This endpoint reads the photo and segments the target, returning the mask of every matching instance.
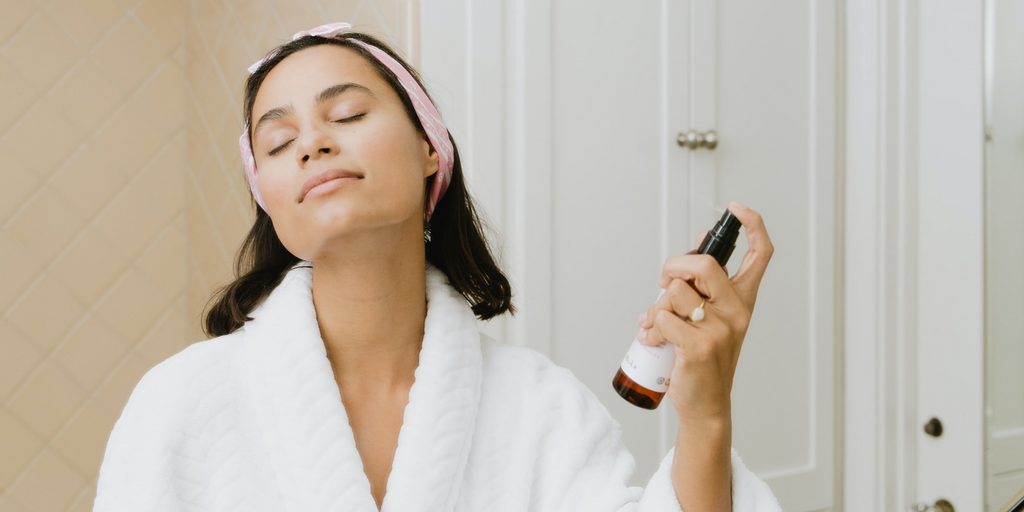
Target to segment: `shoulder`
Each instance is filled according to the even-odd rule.
[[[125,407],[126,412],[130,409],[154,409],[168,411],[193,402],[195,398],[205,395],[214,387],[228,377],[240,356],[243,345],[244,331],[240,330],[227,335],[193,343],[149,369],[138,382],[133,390]]]
[[[588,389],[575,375],[572,371],[555,363],[546,355],[532,348],[499,342],[485,333],[480,332],[481,350],[485,369],[526,377],[540,386],[549,386],[579,388]]]
[[[546,355],[529,347],[514,345],[500,342],[485,333],[480,332],[481,350],[484,368],[487,374],[492,375],[496,373],[504,378],[511,378],[517,380],[522,380],[540,386],[558,385],[559,381],[575,380],[575,377],[570,370],[557,365]]]
[[[531,492],[537,492],[539,501],[552,503],[623,502],[638,499],[636,491],[618,482],[628,481],[636,462],[622,444],[622,427],[591,389],[570,370],[555,363],[546,355],[531,348],[500,343],[481,333],[482,351],[484,355],[484,391],[480,404],[481,446],[499,446],[482,452],[493,459],[496,453],[508,455],[501,463],[516,469],[510,474],[529,475]],[[542,482],[561,481],[561,486],[550,487]],[[619,497],[608,496],[607,492],[618,493]],[[610,388],[612,375],[607,381]]]
[[[502,343],[481,332],[481,344],[485,377],[485,386],[501,389],[506,393],[525,396],[541,414],[560,416],[571,424],[588,421],[608,429],[618,429],[618,424],[594,392],[569,369],[558,365],[546,355],[532,348]]]
[[[220,438],[200,436],[203,431],[224,408],[217,402],[221,396],[230,398],[229,393],[218,393],[217,382],[230,383],[234,379],[224,371],[236,358],[244,332],[238,332],[194,343],[150,368],[136,384],[108,437],[98,475],[95,510],[140,510],[138,499],[152,504],[152,500],[174,500],[168,493],[168,477],[193,474],[192,462],[205,460],[196,456],[197,450]]]
[[[185,446],[183,439],[194,439],[194,434],[217,411],[225,408],[219,406],[231,401],[236,380],[230,367],[244,333],[237,332],[228,335],[194,343],[150,368],[135,385],[111,431],[104,456],[103,466],[109,474],[112,467],[122,467],[129,471],[130,461],[148,457],[152,460],[163,460],[174,455],[166,450],[167,446]]]

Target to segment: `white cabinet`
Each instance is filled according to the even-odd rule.
[[[676,438],[676,413],[667,399],[656,412],[641,410],[623,401],[610,383],[637,329],[635,317],[654,301],[662,263],[668,256],[689,252],[698,233],[711,227],[728,200],[735,199],[761,212],[777,250],[762,284],[734,386],[734,444],[749,467],[769,483],[788,512],[832,509],[836,500],[837,353],[838,239],[840,180],[837,147],[840,14],[835,1],[744,2],[733,0],[637,2],[594,0],[479,2],[448,0],[424,2],[421,8],[422,69],[465,159],[468,184],[500,239],[521,314],[491,322],[483,328],[506,342],[534,347],[569,369],[592,389],[622,425],[624,442],[638,460],[633,484],[644,485]],[[688,130],[717,132],[719,143],[714,150],[680,148],[676,137]],[[729,268],[735,271],[747,247],[742,235]]]

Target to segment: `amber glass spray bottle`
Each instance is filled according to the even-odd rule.
[[[657,346],[646,346],[635,338],[626,354],[613,380],[613,387],[625,400],[639,407],[652,410],[657,408],[668,390],[671,374],[675,360],[675,348],[673,343],[666,341]],[[687,254],[710,254],[715,258],[724,270],[734,248],[742,223],[727,210],[704,239],[698,249]],[[664,288],[658,298],[665,292]]]

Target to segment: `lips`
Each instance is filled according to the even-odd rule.
[[[346,169],[331,169],[312,176],[305,182],[299,195],[298,202],[302,202],[306,197],[310,190],[329,181],[345,178],[353,178],[362,179],[362,175]]]

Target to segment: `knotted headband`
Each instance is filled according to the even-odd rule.
[[[353,38],[347,40],[363,47],[394,74],[406,91],[432,146],[439,156],[439,168],[432,186],[425,219],[429,220],[437,203],[446,190],[451,178],[454,162],[453,146],[441,117],[425,92],[405,67],[387,53],[377,47]],[[239,140],[239,147],[246,174],[253,197],[262,209],[266,211],[266,206],[259,191],[257,169],[249,137],[250,123],[248,118],[245,123],[245,129]],[[338,22],[319,26],[307,31],[300,31],[293,35],[292,41],[308,36],[335,37],[351,28],[350,23]],[[248,71],[253,74],[268,59],[276,55],[275,51],[249,67]]]

